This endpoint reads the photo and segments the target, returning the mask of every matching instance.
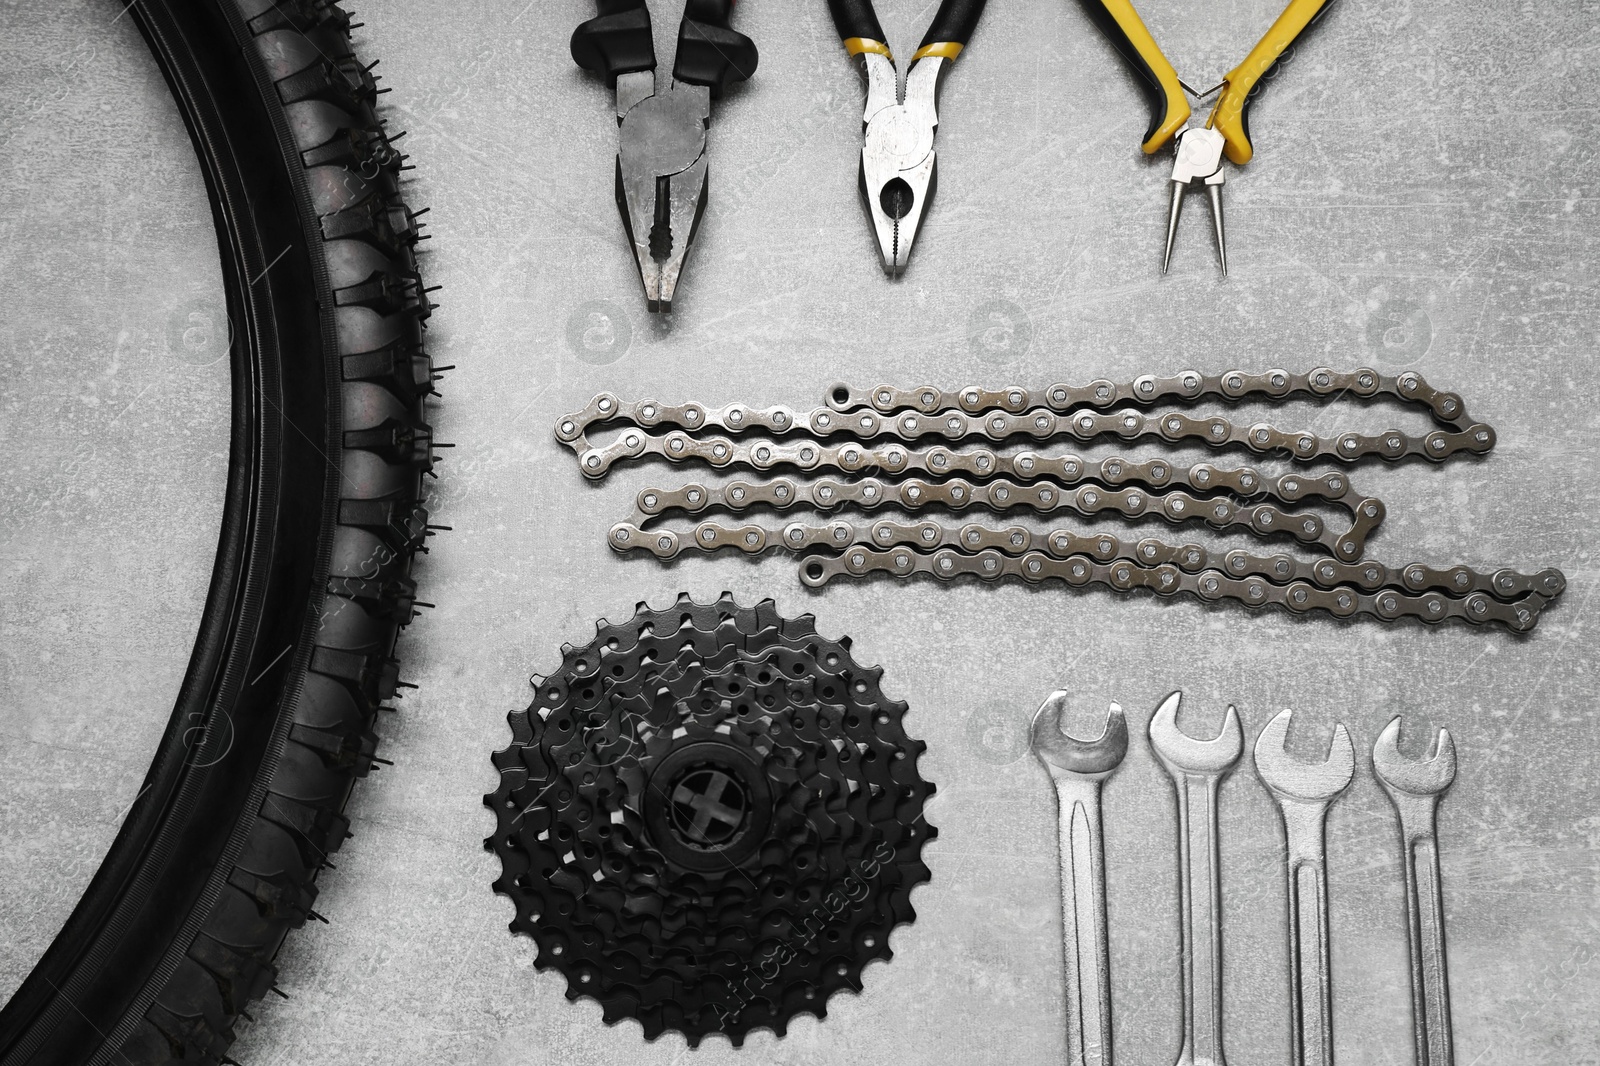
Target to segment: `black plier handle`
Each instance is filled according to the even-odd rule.
[[[751,77],[760,60],[754,41],[730,27],[733,0],[688,0],[680,26],[673,75],[679,83],[709,86],[713,96],[719,96],[728,85]],[[597,0],[598,16],[581,24],[573,34],[570,53],[578,67],[604,76],[613,87],[619,75],[656,69],[656,62],[647,0]]]
[[[986,0],[943,0],[918,49],[912,58],[912,63],[928,54],[954,60],[969,41],[983,11]],[[873,52],[892,58],[879,22],[870,0],[828,0],[829,9],[842,42],[851,55]]]

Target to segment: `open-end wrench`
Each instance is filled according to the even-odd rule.
[[[1448,730],[1439,729],[1433,754],[1425,760],[1412,760],[1399,753],[1401,719],[1397,716],[1386,726],[1373,746],[1372,757],[1374,772],[1394,806],[1398,818],[1407,903],[1416,1066],[1452,1066],[1453,1048],[1447,974],[1443,900],[1436,827],[1438,797],[1452,784],[1457,770],[1456,751]]]
[[[1151,748],[1174,781],[1179,827],[1181,954],[1184,1035],[1176,1066],[1225,1066],[1222,1033],[1223,1029],[1220,859],[1218,841],[1218,793],[1221,780],[1231,771],[1243,752],[1243,735],[1235,707],[1229,705],[1220,735],[1209,741],[1198,741],[1178,730],[1176,718],[1182,692],[1174,692],[1160,705],[1149,725]],[[1196,871],[1197,856],[1205,869]]]
[[[1310,764],[1289,756],[1284,746],[1292,714],[1287,708],[1274,717],[1261,732],[1254,747],[1254,762],[1258,776],[1277,801],[1285,830],[1288,911],[1289,991],[1291,1028],[1291,1066],[1330,1066],[1333,1062],[1331,980],[1329,938],[1330,922],[1325,847],[1325,818],[1330,805],[1352,782],[1355,767],[1353,745],[1343,724],[1335,724],[1326,760]]]
[[[1031,747],[1055,784],[1059,808],[1059,837],[1066,991],[1068,1062],[1072,1066],[1112,1066],[1111,1007],[1100,792],[1102,783],[1121,762],[1129,745],[1126,723],[1121,707],[1112,703],[1100,738],[1088,742],[1067,736],[1061,729],[1061,714],[1069,699],[1065,691],[1055,691],[1039,708],[1032,723]]]

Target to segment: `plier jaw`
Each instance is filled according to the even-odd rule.
[[[706,131],[710,113],[710,92],[706,86],[684,84],[673,79],[668,90],[637,99],[622,116],[616,172],[616,201],[636,261],[649,312],[670,312],[675,290],[705,207],[707,195]]]
[[[862,151],[861,188],[864,204],[875,234],[885,272],[889,277],[899,277],[908,266],[911,250],[928,205],[936,188],[936,154],[930,149],[922,161],[909,169],[884,166],[867,147]]]
[[[944,74],[961,54],[976,27],[987,0],[942,0],[907,70],[904,96],[899,93],[897,68],[870,0],[828,0],[828,6],[846,53],[863,61],[868,93],[863,114],[863,143],[859,175],[860,191],[886,274],[896,278],[904,271],[936,187],[935,137],[938,125],[938,91]]]
[[[931,56],[915,61],[908,76],[904,103],[893,100],[894,68],[884,56],[869,56],[869,91],[860,172],[860,185],[864,206],[875,235],[886,274],[896,278],[906,269],[914,242],[936,188],[936,155],[934,145],[938,122],[936,98],[939,75],[947,60]],[[872,59],[888,68],[889,93],[881,91],[882,78],[873,74]]]
[[[1217,249],[1222,275],[1227,276],[1227,263],[1224,220],[1221,190],[1227,176],[1223,165],[1224,136],[1212,127],[1186,127],[1176,134],[1170,209],[1162,273],[1168,270],[1185,191],[1197,185],[1203,185],[1208,192]]]
[[[729,25],[734,0],[688,0],[679,28],[677,51],[670,79],[658,72],[647,0],[597,0],[599,14],[576,28],[570,47],[577,66],[605,77],[615,92],[619,139],[615,176],[615,197],[651,312],[668,312],[706,204],[707,172],[707,133],[712,97],[754,73],[759,57],[754,43]]]

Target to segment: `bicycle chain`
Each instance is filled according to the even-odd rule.
[[[1125,593],[1142,588],[1167,597],[1186,594],[1207,602],[1228,599],[1254,609],[1277,605],[1297,615],[1321,609],[1341,619],[1364,615],[1388,621],[1411,616],[1429,624],[1458,619],[1472,624],[1500,623],[1519,633],[1532,629],[1549,597],[1534,592],[1513,603],[1500,602],[1479,591],[1461,600],[1437,593],[1414,595],[1387,588],[1371,594],[1349,586],[1321,589],[1301,580],[1281,586],[1253,577],[1238,580],[1217,569],[1190,574],[1169,563],[1147,568],[1128,561],[1104,563],[1083,554],[1060,559],[1035,550],[1015,558],[989,548],[972,556],[948,549],[926,554],[903,549],[885,551],[856,547],[836,556],[819,556],[802,561],[801,580],[810,587],[820,587],[836,576],[860,577],[880,572],[902,577],[926,573],[945,581],[971,575],[992,581],[1010,577],[1034,583],[1055,579],[1077,588],[1094,585]]]
[[[848,506],[863,509],[890,507],[911,511],[934,507],[955,511],[984,508],[999,513],[1021,508],[1044,514],[1069,511],[1087,517],[1110,514],[1135,521],[1158,516],[1175,525],[1199,520],[1220,531],[1243,530],[1262,537],[1285,536],[1347,561],[1359,559],[1370,534],[1380,525],[1386,513],[1381,500],[1354,495],[1347,478],[1337,472],[1314,478],[1292,473],[1271,481],[1252,469],[1221,470],[1206,463],[1184,470],[1162,460],[1139,463],[1113,457],[1102,463],[1118,472],[1114,478],[1100,478],[1082,473],[1082,461],[1073,456],[1077,486],[1054,481],[1020,483],[1002,479],[986,483],[913,479],[893,483],[871,478],[850,482],[825,479],[807,483],[781,478],[763,482],[734,481],[720,487],[689,483],[674,489],[647,488],[637,495],[637,508],[642,516],[655,517],[674,511],[693,513],[711,509],[739,512],[761,507],[785,510],[800,507],[826,511]],[[1293,503],[1318,499],[1350,512],[1352,525],[1342,532],[1331,531],[1316,514],[1287,511],[1269,502],[1251,506],[1219,496],[1201,496],[1199,491],[1222,492],[1231,490],[1244,501],[1254,498]],[[1145,485],[1180,485],[1197,491],[1153,491],[1121,487],[1129,482]]]
[[[1509,604],[1533,592],[1552,600],[1566,588],[1561,571],[1548,568],[1532,575],[1507,568],[1488,573],[1464,566],[1441,569],[1414,563],[1396,569],[1372,560],[1349,563],[1332,560],[1305,560],[1286,555],[1260,557],[1236,548],[1223,554],[1219,563],[1206,548],[1196,544],[1173,545],[1149,537],[1130,545],[1112,534],[1053,529],[1041,533],[1018,525],[999,529],[974,523],[955,527],[932,521],[913,523],[878,521],[865,530],[849,522],[835,521],[821,527],[793,522],[779,529],[753,524],[734,526],[704,521],[689,531],[642,527],[626,522],[612,526],[608,540],[617,552],[646,551],[665,562],[693,549],[708,554],[731,549],[755,556],[776,548],[798,554],[817,548],[839,553],[860,546],[875,548],[908,547],[927,554],[947,547],[968,554],[994,549],[1013,556],[1041,550],[1058,560],[1083,555],[1101,562],[1124,561],[1147,568],[1170,563],[1189,573],[1219,569],[1234,578],[1260,577],[1280,586],[1302,581],[1328,591],[1347,585],[1368,593],[1388,589],[1413,593],[1440,592],[1458,598],[1481,592]]]
[[[808,432],[818,440],[845,434],[864,442],[888,437],[907,444],[931,435],[953,440],[1074,439],[1085,442],[1112,435],[1128,441],[1152,439],[1167,443],[1198,442],[1213,447],[1243,446],[1259,453],[1282,454],[1301,462],[1327,460],[1349,463],[1373,456],[1392,461],[1418,457],[1439,463],[1461,452],[1481,454],[1492,449],[1496,438],[1490,426],[1470,421],[1460,395],[1435,389],[1414,371],[1390,376],[1365,367],[1346,373],[1319,367],[1299,376],[1277,368],[1256,375],[1234,370],[1210,376],[1190,370],[1169,378],[1143,376],[1123,385],[1099,379],[1085,386],[1053,385],[1039,392],[1016,387],[993,391],[971,387],[953,392],[930,387],[903,389],[882,385],[861,392],[841,384],[829,388],[826,407],[803,413],[781,405],[758,410],[738,403],[714,409],[697,403],[670,405],[653,400],[624,401],[609,393],[598,394],[585,409],[557,421],[556,439],[576,451],[584,476],[601,479],[617,461],[650,456],[678,459],[694,433],[789,435]],[[1222,416],[1195,418],[1174,412],[1152,415],[1136,409],[1107,410],[1122,402],[1142,407],[1214,399],[1230,402],[1305,398],[1335,401],[1345,396],[1363,400],[1386,399],[1425,409],[1443,428],[1418,436],[1394,428],[1375,434],[1343,433],[1330,437],[1307,431],[1286,431],[1264,422],[1241,427]],[[791,450],[768,444],[771,459],[748,463],[761,469],[784,462],[811,470],[801,446]],[[598,447],[588,441],[588,430],[618,423],[635,427],[610,445]],[[699,458],[718,466],[731,462],[732,440],[716,439]],[[641,431],[659,427],[679,430],[661,437]]]
[[[890,958],[889,932],[915,917],[909,892],[929,876],[919,852],[937,833],[921,816],[933,788],[919,777],[915,760],[925,746],[903,732],[904,704],[886,699],[878,685],[882,670],[855,665],[846,638],[831,642],[817,635],[811,618],[783,619],[769,601],[742,609],[726,594],[710,605],[684,597],[662,612],[642,604],[629,623],[597,625],[596,639],[582,648],[564,647],[561,666],[549,677],[534,677],[534,704],[509,716],[514,742],[494,756],[502,781],[485,799],[499,823],[485,845],[500,855],[504,871],[494,886],[517,906],[511,929],[534,937],[539,969],[556,968],[567,977],[569,999],[587,995],[601,1002],[607,1023],[634,1016],[649,1040],[674,1028],[694,1047],[707,1032],[723,1032],[737,1046],[752,1028],[769,1027],[781,1035],[791,1017],[801,1012],[823,1016],[833,991],[861,988],[861,968],[873,958]],[[672,820],[680,811],[679,784],[716,766],[748,803],[738,831],[713,847],[684,840]]]
[[[643,550],[668,560],[687,550],[824,552],[802,562],[802,581],[815,588],[835,576],[884,572],[1062,581],[1238,601],[1252,607],[1275,603],[1298,614],[1322,608],[1336,615],[1497,623],[1525,632],[1566,585],[1560,570],[1483,572],[1467,567],[1390,566],[1362,559],[1367,540],[1386,514],[1381,500],[1358,495],[1343,474],[1266,476],[1256,469],[1110,457],[1097,463],[1077,455],[907,446],[927,436],[992,442],[1072,436],[1236,444],[1302,461],[1425,458],[1440,462],[1461,452],[1483,453],[1495,445],[1492,428],[1469,420],[1460,395],[1435,389],[1412,371],[1389,377],[1364,368],[1345,374],[1319,367],[1301,376],[1282,371],[1141,377],[1121,386],[1103,379],[1081,387],[1053,385],[1043,391],[832,386],[825,407],[803,415],[785,407],[667,405],[600,394],[583,411],[558,421],[557,438],[577,452],[582,473],[597,481],[620,461],[651,456],[727,469],[837,471],[853,480],[786,478],[644,489],[636,499],[641,521],[613,526],[607,540],[619,552]],[[1218,567],[1204,548],[1146,539],[1130,545],[1107,535],[935,523],[878,522],[865,531],[847,522],[772,526],[703,522],[688,531],[648,527],[648,520],[672,513],[758,509],[831,511],[842,507],[1008,511],[1205,522],[1216,530],[1288,537],[1333,557],[1312,561],[1228,551]],[[1240,428],[1224,417],[1106,410],[1119,404],[1307,398],[1334,401],[1346,395],[1424,408],[1443,429],[1416,436],[1392,429],[1376,435],[1289,433],[1263,423]],[[1333,531],[1319,514],[1288,508],[1307,501],[1344,511],[1352,518],[1347,531]],[[585,435],[590,428],[624,426],[616,441],[596,448]],[[734,439],[745,433],[811,436],[800,440]]]

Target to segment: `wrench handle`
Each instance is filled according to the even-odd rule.
[[[1442,885],[1436,836],[1432,831],[1414,836],[1406,835],[1403,856],[1405,872],[1412,977],[1415,1060],[1418,1066],[1453,1066],[1453,1045],[1448,987]]]
[[[1291,1063],[1295,1066],[1333,1066],[1331,992],[1331,964],[1329,947],[1326,868],[1321,862],[1290,865],[1288,880],[1289,901],[1290,1001],[1292,1054]]]
[[[1222,1035],[1223,1017],[1222,986],[1223,978],[1218,797],[1221,775],[1183,773],[1175,777],[1179,823],[1180,907],[1182,926],[1182,970],[1184,1042],[1177,1062],[1183,1066],[1225,1066]]]
[[[1324,827],[1328,804],[1280,800],[1287,847],[1287,925],[1290,977],[1291,1063],[1295,1066],[1333,1066],[1330,922]]]
[[[1059,815],[1059,845],[1063,922],[1063,950],[1065,963],[1068,1063],[1072,1066],[1109,1066],[1112,1060],[1111,1004],[1100,781],[1063,775],[1056,780]]]

